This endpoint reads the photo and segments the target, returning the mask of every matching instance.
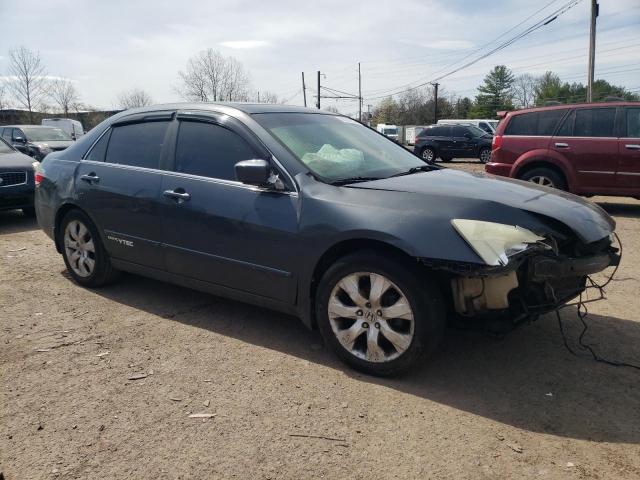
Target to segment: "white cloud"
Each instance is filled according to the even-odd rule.
[[[220,42],[221,45],[229,48],[238,49],[250,49],[264,47],[270,45],[270,43],[266,41],[258,40],[246,40],[242,41],[230,41]]]

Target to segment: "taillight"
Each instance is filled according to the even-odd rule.
[[[40,184],[45,177],[41,173],[37,172],[35,174],[35,186],[40,185]]]
[[[502,139],[502,135],[496,135],[493,137],[492,144],[492,150],[496,150],[501,147]]]

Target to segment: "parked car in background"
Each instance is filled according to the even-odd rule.
[[[12,145],[15,149],[40,161],[48,154],[54,151],[58,151],[63,150],[73,144],[73,140],[68,133],[58,128],[33,125],[10,125],[8,126],[0,127],[0,136]]]
[[[472,125],[477,127],[492,135],[495,134],[499,121],[490,119],[440,119],[436,124],[449,124],[468,125]]]
[[[63,118],[54,118],[50,119],[43,119],[41,123],[42,126],[48,126],[62,129],[63,130],[68,133],[70,137],[74,140],[78,139],[85,134],[84,129],[80,121],[71,119]]]
[[[483,164],[489,160],[491,154],[492,136],[484,131],[472,125],[460,125],[438,124],[429,126],[421,131],[415,141],[414,152],[428,162],[434,162],[438,158],[446,162],[454,158],[478,158]]]
[[[0,139],[0,210],[7,210],[22,209],[23,213],[28,216],[35,216],[35,211],[33,206],[34,196],[34,160],[30,157],[19,152],[3,139]]]
[[[376,130],[391,139],[398,142],[399,138],[399,130],[396,125],[382,124],[378,124]]]
[[[518,182],[509,182],[427,164],[404,148],[350,118],[316,110],[281,105],[192,103],[164,105],[128,110],[106,120],[65,151],[49,154],[37,168],[36,205],[38,222],[60,251],[72,279],[86,287],[97,287],[115,279],[116,270],[132,272],[298,315],[310,329],[317,326],[328,344],[345,363],[371,374],[389,375],[410,367],[421,355],[434,351],[444,334],[448,312],[456,312],[477,327],[484,317],[511,327],[547,310],[556,308],[585,290],[586,277],[618,261],[610,242],[615,223],[602,209],[577,197]]]
[[[415,144],[415,139],[426,126],[409,126],[404,128],[405,136],[404,141],[407,145],[412,146]]]
[[[616,195],[640,197],[640,102],[616,102],[614,103],[564,105],[509,112],[501,122],[494,140],[491,159],[485,168],[488,173],[521,179],[583,195]]]

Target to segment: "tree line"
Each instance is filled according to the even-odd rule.
[[[528,74],[516,75],[504,65],[496,65],[485,77],[481,85],[477,87],[477,94],[473,99],[442,91],[438,99],[438,118],[497,118],[497,112],[546,105],[553,103],[572,103],[585,102],[587,97],[587,87],[581,83],[563,82],[556,73],[548,71],[539,76]],[[432,123],[434,119],[435,99],[431,89],[420,88],[407,91],[396,99],[389,97],[382,100],[372,114],[371,124],[384,123],[402,125],[420,125]],[[640,96],[622,87],[611,84],[604,79],[594,81],[593,92],[593,101],[604,101],[611,97],[633,101],[640,101]]]
[[[0,75],[0,110],[15,108],[26,110],[29,123],[34,123],[35,112],[51,113],[55,112],[67,117],[69,113],[95,109],[82,101],[75,82],[69,79],[50,75],[39,52],[31,50],[23,46],[10,49],[8,57],[8,70],[5,75]],[[252,86],[249,73],[238,60],[210,48],[200,52],[189,59],[185,69],[177,73],[178,82],[173,88],[184,100],[205,102],[214,101],[256,101],[264,103],[279,103],[279,97],[273,92],[255,90]],[[116,94],[115,103],[117,109],[125,109],[151,105],[154,101],[150,94],[141,88],[135,87]]]

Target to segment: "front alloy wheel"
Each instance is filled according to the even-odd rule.
[[[488,163],[491,157],[491,150],[487,148],[485,148],[480,151],[479,157],[480,161],[484,164]]]
[[[435,159],[435,153],[433,149],[426,147],[422,152],[422,159],[429,163],[432,163]]]
[[[383,275],[371,272],[357,272],[344,277],[333,289],[328,307],[328,315],[333,332],[342,346],[353,355],[364,360],[377,363],[390,361],[402,355],[409,347],[413,339],[414,331],[414,314],[407,298],[397,286]]]
[[[338,259],[324,274],[320,280],[316,294],[316,317],[319,329],[327,345],[346,363],[352,367],[369,374],[384,376],[394,375],[408,369],[424,354],[433,352],[442,338],[446,319],[440,290],[427,271],[401,255],[387,252],[383,254],[373,251],[361,251]]]

